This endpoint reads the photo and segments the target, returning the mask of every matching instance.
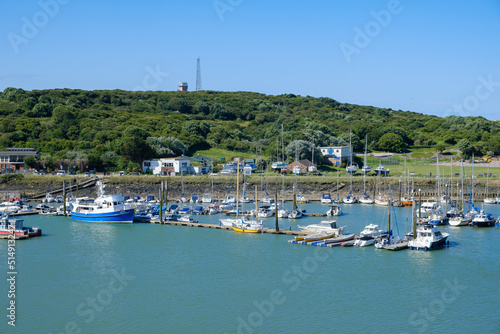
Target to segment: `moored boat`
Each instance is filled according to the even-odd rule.
[[[122,194],[118,194],[104,195],[104,186],[102,180],[98,180],[96,184],[98,193],[97,198],[93,201],[83,201],[74,203],[71,211],[71,215],[74,220],[88,222],[111,223],[133,223],[134,209],[130,208],[130,205],[125,204]]]
[[[31,237],[42,236],[42,230],[37,227],[23,227],[24,220],[22,219],[9,217],[9,216],[5,214],[1,216],[0,223],[0,237],[7,239],[25,239]]]
[[[426,225],[421,225],[416,228],[416,236],[411,240],[409,240],[408,245],[409,249],[416,250],[432,250],[444,247],[446,244],[449,233],[441,233],[438,227],[430,224],[424,224]]]
[[[323,193],[322,196],[321,200],[321,204],[331,204],[332,202],[331,194],[329,193]]]
[[[488,213],[487,213],[483,210],[481,210],[480,213],[475,216],[472,220],[470,224],[471,226],[480,227],[490,227],[494,226],[495,222],[495,219],[492,214]]]
[[[335,205],[331,205],[330,208],[326,213],[327,216],[340,216],[342,213],[341,207],[339,205],[333,204]]]

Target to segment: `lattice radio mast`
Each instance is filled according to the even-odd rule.
[[[196,83],[196,91],[198,91],[202,90],[201,72],[200,59],[198,56],[197,61],[197,66]]]

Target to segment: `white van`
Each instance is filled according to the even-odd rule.
[[[57,171],[56,175],[59,176],[65,176],[65,171],[64,170],[60,170],[58,171]]]

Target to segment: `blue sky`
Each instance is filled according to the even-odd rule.
[[[0,3],[0,62],[0,88],[17,87],[28,90],[54,88],[152,90],[175,90],[179,81],[188,81],[191,90],[195,89],[197,56],[201,58],[203,89],[227,91],[250,91],[272,94],[294,93],[300,95],[327,96],[343,102],[405,110],[434,115],[484,116],[489,119],[500,119],[500,0],[438,2],[429,0],[353,1],[303,1],[223,0],[143,1],[11,0]]]

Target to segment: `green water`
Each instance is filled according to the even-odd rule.
[[[16,327],[8,326],[9,286],[6,280],[0,286],[4,316],[0,328],[1,333],[318,333],[326,332],[343,333],[489,333],[500,332],[500,303],[498,299],[497,284],[500,277],[500,228],[442,227],[441,231],[450,233],[450,247],[433,252],[411,251],[390,252],[373,248],[324,248],[287,244],[289,237],[280,235],[244,235],[230,231],[148,224],[112,225],[73,222],[70,218],[33,216],[25,218],[25,225],[42,227],[44,237],[16,241]],[[368,223],[385,224],[385,209],[373,206],[343,205],[345,215],[337,218],[339,225],[346,225],[349,231],[357,233]],[[7,279],[7,240],[0,240],[1,269]],[[297,223],[306,224],[317,222],[322,218],[306,218],[299,221],[279,221],[282,228],[296,228]],[[398,228],[403,232],[408,214],[408,209],[397,209]],[[302,206],[311,212],[326,211],[326,207],[316,204]],[[500,216],[500,205],[484,207],[496,216]],[[200,216],[200,222],[215,222],[218,217]],[[273,217],[266,222],[268,227],[274,227]]]

